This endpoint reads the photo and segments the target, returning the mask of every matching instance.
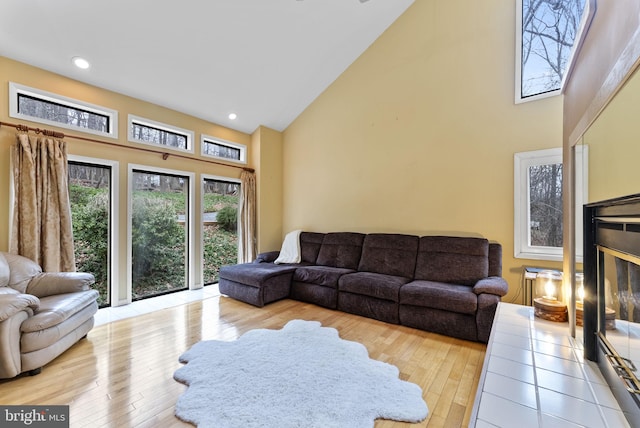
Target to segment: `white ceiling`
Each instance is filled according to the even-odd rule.
[[[405,11],[414,0],[197,0],[2,0],[0,7],[0,55],[94,85],[167,107],[250,134],[261,124],[282,131]],[[71,62],[73,56],[82,56],[92,63],[88,70],[76,69]],[[239,116],[234,122],[227,118],[232,111]]]

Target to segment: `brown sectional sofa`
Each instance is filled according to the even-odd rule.
[[[340,232],[328,233],[302,232],[300,236],[301,263],[280,265],[273,263],[278,255],[278,251],[260,254],[255,262],[221,267],[219,285],[223,294],[260,307],[275,300],[290,298],[395,324],[399,324],[473,341],[487,342],[497,304],[507,292],[509,286],[501,276],[502,252],[501,245],[483,238],[440,236],[421,236],[398,234]]]

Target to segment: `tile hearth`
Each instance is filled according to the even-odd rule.
[[[559,323],[547,321],[534,317],[532,307],[500,302],[497,312],[476,396],[472,418],[472,426],[480,428],[498,427],[509,428],[516,426],[520,428],[553,427],[568,428],[572,427],[615,428],[630,427],[626,420],[596,364],[583,358],[581,330],[577,332],[578,338],[571,338],[568,323]]]

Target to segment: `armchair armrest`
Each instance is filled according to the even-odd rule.
[[[4,321],[19,312],[28,309],[32,311],[38,308],[40,303],[39,299],[35,296],[27,294],[0,294],[0,322]]]
[[[484,293],[493,294],[499,296],[503,296],[507,294],[508,290],[508,285],[505,279],[496,275],[491,277],[483,278],[476,283],[473,288],[473,292],[477,295]]]
[[[34,312],[39,306],[39,300],[37,297],[20,293],[0,293],[0,379],[11,378],[17,376],[21,371],[21,333],[20,328],[23,322],[33,316]]]
[[[81,272],[46,272],[35,276],[29,283],[27,287],[27,293],[32,294],[38,297],[43,297],[60,294],[89,290],[96,279],[93,274]]]
[[[279,255],[279,251],[269,251],[271,252],[266,252],[258,254],[254,263],[272,263],[276,260]]]

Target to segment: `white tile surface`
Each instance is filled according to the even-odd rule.
[[[497,331],[493,340],[496,343],[506,344],[513,347],[520,349],[527,350],[531,350],[531,340],[529,336],[525,336],[506,333],[505,332]]]
[[[551,355],[538,353],[534,353],[534,360],[536,368],[555,372],[579,378],[583,378],[583,372],[580,363],[568,360]]]
[[[629,425],[594,362],[584,361],[581,338],[571,338],[568,323],[555,323],[533,317],[533,308],[500,302],[486,356],[471,424],[477,428],[496,427],[500,428],[557,427],[567,428],[584,427],[625,428]]]
[[[523,406],[509,400],[487,393],[483,393],[482,396],[479,410],[478,419],[482,421],[493,425],[497,427],[524,428],[535,428],[539,427],[538,418],[538,411],[529,407]]]
[[[541,419],[542,421],[542,426],[545,428],[583,428],[584,426],[547,414],[543,414]],[[479,425],[476,425],[477,428]]]
[[[543,369],[536,369],[536,374],[537,386],[544,389],[554,391],[580,399],[595,403],[596,401],[590,389],[589,382],[583,379],[565,375],[560,373],[548,371]]]
[[[534,338],[533,343],[533,350],[537,353],[551,355],[562,358],[568,360],[574,361],[578,361],[574,352],[573,348],[569,346],[559,345],[559,344],[547,341],[535,340]]]
[[[517,380],[507,376],[495,374],[490,372],[486,375],[484,386],[484,391],[500,397],[534,409],[538,408],[536,397],[536,389],[535,385]]]
[[[508,345],[503,343],[493,343],[492,349],[493,349],[491,356],[497,356],[514,361],[519,362],[524,364],[533,365],[533,355],[530,349],[524,349],[521,347]]]
[[[598,428],[604,426],[598,407],[591,402],[579,399],[557,392],[542,388],[538,388],[538,392],[540,399],[540,406],[543,413],[549,414],[588,427]]]
[[[488,372],[507,375],[518,381],[535,384],[534,369],[532,365],[518,362],[511,359],[507,359],[494,355],[492,355],[489,361],[487,369]]]

